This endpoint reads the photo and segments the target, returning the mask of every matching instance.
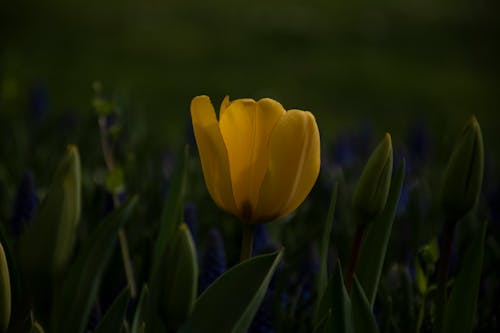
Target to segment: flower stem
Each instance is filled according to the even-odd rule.
[[[360,247],[361,249],[362,239],[364,234],[365,226],[364,224],[358,224],[356,228],[354,239],[349,267],[347,275],[346,284],[347,290],[350,292],[352,288],[353,280],[359,257]]]
[[[119,228],[119,240],[121,252],[122,260],[127,281],[130,292],[131,298],[135,299],[137,295],[137,291],[136,286],[133,269],[132,267],[127,239],[123,228]],[[101,146],[106,166],[110,172],[114,167],[114,161],[111,147],[107,139],[107,135],[104,117],[100,117],[98,120],[101,142]],[[113,193],[113,204],[115,209],[120,206],[120,201],[118,197],[117,193]]]
[[[436,306],[436,315],[435,332],[440,333],[443,329],[445,308],[447,301],[447,289],[446,291],[447,284],[450,261],[455,228],[456,223],[447,219],[444,226],[443,237],[440,249],[440,258],[438,270],[438,280]]]
[[[253,248],[254,230],[255,228],[253,224],[247,223],[243,223],[243,231],[242,240],[241,251],[240,262],[242,262],[252,257]]]

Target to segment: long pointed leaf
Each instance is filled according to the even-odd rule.
[[[487,223],[485,222],[473,241],[465,256],[463,266],[455,281],[446,310],[444,330],[445,333],[465,333],[472,332],[480,282],[484,252],[484,246]]]
[[[328,279],[328,247],[329,249],[331,231],[333,223],[338,192],[338,183],[336,182],[333,188],[328,212],[324,229],[323,233],[323,237],[321,245],[320,271],[318,281],[318,295],[323,295],[327,287]],[[316,316],[319,310],[320,304],[320,298],[318,297],[316,308]]]
[[[330,310],[332,314],[329,323],[330,331],[341,333],[352,333],[353,331],[352,323],[351,304],[350,298],[344,283],[342,268],[339,260],[337,266],[324,294],[321,299],[318,315],[318,318],[323,318]]]
[[[126,287],[116,298],[108,310],[95,330],[94,333],[99,333],[120,332],[120,328],[122,327],[125,312],[129,299],[129,291]]]
[[[392,227],[403,183],[405,170],[405,162],[403,161],[397,171],[392,181],[388,199],[383,212],[375,220],[371,222],[366,233],[360,252],[356,273],[360,282],[364,289],[367,297],[371,306],[373,306],[377,292],[381,274],[392,229]]]
[[[330,309],[325,316],[320,320],[319,321],[314,330],[313,333],[327,333],[332,332],[332,331],[330,327],[331,323],[331,318],[332,314]]]
[[[63,283],[54,307],[51,332],[58,332],[62,333],[71,332],[79,333],[84,331],[91,308],[92,304],[96,297],[102,274],[110,258],[116,242],[118,229],[126,222],[137,200],[137,196],[125,201],[125,204],[108,216],[91,235],[68,272],[67,277]]]
[[[151,270],[149,280],[149,287],[156,292],[150,295],[149,316],[153,316],[159,307],[160,297],[162,293],[163,269],[164,259],[168,245],[172,240],[178,227],[182,221],[182,216],[185,191],[187,180],[187,175],[189,152],[188,146],[186,145],[181,163],[177,166],[172,178],[173,180],[161,217],[159,233],[155,243]],[[147,320],[154,320],[152,318]]]
[[[379,331],[373,314],[369,303],[365,293],[362,288],[362,287],[357,278],[355,278],[355,282],[353,287],[352,296],[352,317],[354,329],[354,333],[378,333]]]
[[[142,326],[147,326],[146,321],[147,320],[146,315],[148,311],[147,307],[150,303],[149,300],[149,290],[147,285],[144,285],[140,297],[139,302],[136,309],[131,330],[131,333],[139,333]]]
[[[274,253],[255,257],[235,266],[217,279],[200,297],[196,303],[191,317],[181,331],[183,333],[213,332],[224,333],[242,333],[247,331],[261,303],[271,279],[283,254],[283,249]]]

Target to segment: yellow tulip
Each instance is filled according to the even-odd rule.
[[[228,96],[222,101],[218,120],[209,96],[198,96],[191,101],[191,116],[206,185],[211,196],[219,207],[248,223],[265,223],[284,216],[295,210],[304,200],[312,188],[319,174],[320,162],[320,139],[315,117],[309,112],[298,110],[286,111],[280,103],[266,97],[256,102],[252,99],[238,99],[230,102]]]

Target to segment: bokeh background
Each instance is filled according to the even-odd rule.
[[[50,113],[88,113],[92,81],[100,80],[109,94],[124,101],[136,123],[141,125],[154,142],[175,143],[182,139],[183,122],[187,117],[190,99],[195,95],[209,94],[217,104],[228,93],[232,98],[251,97],[273,97],[287,108],[301,108],[313,111],[319,120],[323,137],[328,138],[361,119],[368,119],[376,128],[402,134],[410,122],[421,118],[445,132],[461,123],[471,114],[476,114],[487,137],[497,129],[499,105],[499,2],[495,0],[463,1],[448,0],[322,1],[226,1],[97,0],[75,1],[29,1],[2,1],[0,8],[0,73],[3,95],[28,94],[38,89],[46,91]]]

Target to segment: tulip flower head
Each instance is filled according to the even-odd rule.
[[[198,96],[191,101],[191,116],[205,180],[210,195],[219,207],[248,223],[265,223],[287,215],[298,207],[304,200],[312,188],[319,174],[320,162],[320,144],[319,131],[314,116],[309,112],[298,110],[286,111],[280,103],[268,98],[257,101],[250,99],[240,99],[230,102],[228,96],[222,101],[218,120],[213,106],[208,96]]]

